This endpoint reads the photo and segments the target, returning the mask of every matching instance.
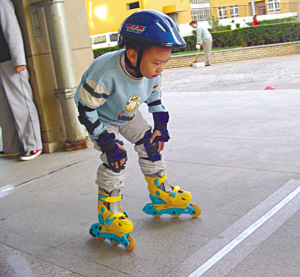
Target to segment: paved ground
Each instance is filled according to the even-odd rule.
[[[192,92],[218,90],[261,90],[269,86],[271,86],[276,89],[299,89],[300,65],[300,55],[291,55],[289,56],[284,56],[260,59],[215,64],[211,67],[199,68],[198,69],[185,67],[186,68],[171,69],[167,70],[164,75],[164,92],[184,91]]]
[[[13,183],[15,187],[13,193],[0,199],[0,275],[5,277],[34,276],[105,276],[169,277],[198,276],[259,277],[300,276],[299,258],[300,254],[300,196],[300,80],[300,55],[213,65],[205,68],[187,68],[168,70],[164,72],[164,103],[171,113],[170,130],[172,138],[164,151],[170,182],[192,191],[194,202],[202,207],[202,215],[196,220],[187,215],[176,218],[165,216],[154,218],[143,213],[141,208],[149,201],[147,187],[141,173],[137,168],[137,160],[132,146],[126,143],[129,158],[123,204],[135,226],[134,233],[137,248],[129,254],[121,247],[113,247],[106,241],[98,241],[88,234],[89,225],[97,221],[96,202],[95,172],[99,164],[98,153],[93,149],[45,154],[30,162],[20,162],[16,159],[0,159],[1,187]],[[267,86],[273,86],[276,90],[263,90]]]

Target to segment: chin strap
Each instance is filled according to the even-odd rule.
[[[136,66],[134,67],[131,63],[127,56],[127,52],[125,52],[125,62],[127,66],[131,69],[133,69],[137,75],[136,77],[139,78],[143,77],[142,73],[141,75],[140,66],[144,50],[145,49],[141,48],[138,50],[138,54]]]

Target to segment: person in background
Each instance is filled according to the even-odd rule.
[[[211,64],[211,57],[212,43],[213,41],[212,36],[208,30],[208,29],[203,26],[199,25],[198,25],[197,21],[194,20],[190,22],[190,26],[196,29],[197,35],[197,40],[196,49],[199,50],[200,50],[202,44],[206,58],[205,66],[210,66]]]
[[[232,20],[231,23],[231,30],[235,30],[236,29],[236,25],[234,20]]]
[[[248,27],[250,26],[246,23],[245,18],[240,24],[240,28]]]
[[[253,26],[258,26],[259,24],[258,20],[257,19],[257,15],[254,15],[253,20]]]
[[[29,83],[23,41],[20,28],[15,13],[14,6],[10,0],[1,0],[0,3],[0,96],[1,107],[0,112],[0,125],[2,129],[3,150],[0,154],[0,157],[4,157],[21,154],[20,160],[27,161],[35,158],[42,153],[42,146],[40,126],[37,110],[33,100],[32,90]]]

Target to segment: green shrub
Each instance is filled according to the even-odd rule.
[[[300,22],[292,22],[290,23],[282,23],[267,25],[262,25],[239,29],[240,36],[241,40],[241,44],[244,46],[251,46],[269,44],[296,41],[300,39]]]
[[[213,39],[213,47],[220,47],[237,46],[241,45],[245,47],[258,45],[278,43],[296,41],[300,39],[300,22],[288,22],[286,23],[282,23],[266,25],[253,26],[245,28],[240,28],[233,30],[224,31],[216,32],[211,32]],[[196,35],[192,35],[184,38],[188,46],[184,49],[177,50],[173,50],[173,52],[182,52],[186,51],[195,50],[196,39]]]
[[[272,24],[282,23],[295,21],[295,18],[293,17],[287,17],[285,18],[281,18],[266,20],[259,21],[259,25]],[[254,23],[247,23],[248,25],[252,25]]]
[[[114,46],[112,47],[106,47],[93,50],[94,54],[94,58],[95,58],[107,52],[115,51],[119,49],[119,47],[118,46]]]
[[[216,32],[212,33],[213,39],[213,46],[215,47],[219,47],[234,46],[241,45],[239,33],[239,30],[237,29],[233,30],[231,30],[219,32]]]
[[[245,28],[238,28],[234,30],[228,30],[224,31],[212,32],[211,33],[213,37],[213,47],[232,47],[241,45],[245,47],[247,46],[251,46],[269,44],[288,42],[300,40],[300,22],[293,21],[295,22],[291,22],[272,24],[264,24],[257,26],[252,26]],[[196,43],[196,35],[192,35],[184,37],[187,45],[186,48],[180,49],[173,49],[173,53],[179,52],[194,51]],[[101,48],[94,51],[94,56],[95,58],[107,52],[118,50],[118,46],[113,47]]]

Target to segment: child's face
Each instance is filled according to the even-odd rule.
[[[163,71],[167,61],[170,59],[171,51],[173,50],[170,48],[165,48],[154,46],[152,46],[152,47],[145,50],[141,61],[140,70],[143,76],[147,78],[151,79],[157,76]]]

